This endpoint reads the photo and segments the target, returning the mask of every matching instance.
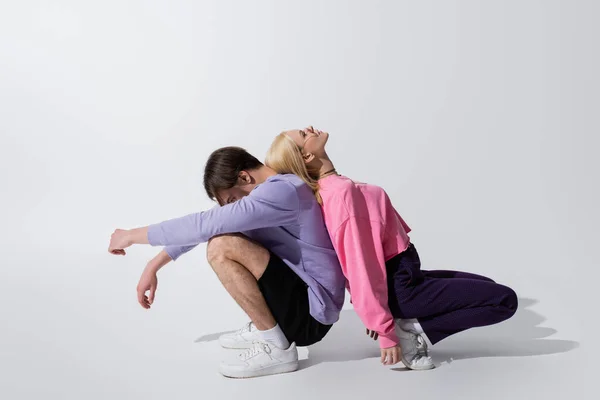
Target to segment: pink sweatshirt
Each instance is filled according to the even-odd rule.
[[[355,182],[344,176],[331,175],[318,181],[323,202],[324,220],[344,273],[354,309],[367,328],[378,333],[381,348],[391,347],[399,343],[394,328],[394,320],[388,306],[388,296],[386,267],[385,262],[406,249],[410,242],[408,235],[410,229],[393,207],[389,198],[383,189],[377,186]]]

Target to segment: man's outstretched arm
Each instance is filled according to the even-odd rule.
[[[246,197],[234,203],[221,207],[216,207],[208,211],[192,214],[144,227],[128,230],[117,229],[112,235],[109,250],[112,254],[121,255],[126,254],[124,249],[134,244],[145,244],[169,246],[188,246],[208,241],[212,237],[222,234],[242,232],[267,227],[283,226],[297,222],[299,210],[299,200],[294,186],[287,181],[277,181],[262,185],[257,193]]]

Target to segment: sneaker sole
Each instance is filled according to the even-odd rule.
[[[242,379],[271,375],[293,372],[297,370],[299,366],[298,361],[279,364],[263,368],[258,370],[240,371],[227,371],[220,368],[220,373],[224,376],[229,378]]]
[[[402,357],[402,362],[405,366],[407,368],[413,370],[418,370],[416,371],[425,370],[429,370],[435,368],[435,366],[433,363],[429,365],[413,367],[408,361],[403,358]]]

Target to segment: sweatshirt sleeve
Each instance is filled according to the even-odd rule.
[[[333,243],[337,253],[345,276],[349,284],[353,307],[364,324],[370,330],[376,331],[379,335],[380,348],[387,348],[398,344],[394,321],[388,306],[388,297],[387,276],[383,249],[380,238],[383,228],[380,223],[363,218],[349,217],[336,231],[333,237]]]
[[[233,203],[221,207],[217,206],[207,211],[191,214],[148,226],[148,241],[153,246],[162,245],[173,251],[172,255],[177,257],[182,254],[181,250],[190,249],[196,245],[207,241],[214,236],[221,234],[242,232],[261,228],[288,225],[297,222],[299,211],[299,201],[295,186],[285,180],[275,180],[265,182],[258,187],[249,195]],[[187,246],[177,250],[172,246]]]
[[[170,246],[166,246],[164,249],[173,261],[175,261],[182,255],[188,252],[194,248],[199,244],[192,244],[194,245],[180,246],[175,246],[177,245]]]

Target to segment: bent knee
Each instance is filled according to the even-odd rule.
[[[512,317],[516,312],[518,307],[518,297],[516,293],[512,288],[506,287],[506,294],[505,294],[503,303],[507,309],[508,311],[508,318]]]
[[[236,244],[239,244],[240,239],[239,235],[231,234],[223,235],[216,236],[212,238],[208,241],[207,248],[207,260],[211,265],[217,262],[222,261],[226,259],[230,259],[232,255],[232,251],[236,248]]]

